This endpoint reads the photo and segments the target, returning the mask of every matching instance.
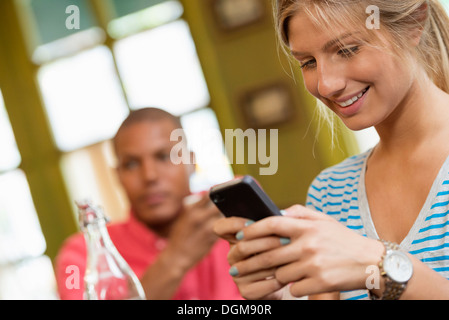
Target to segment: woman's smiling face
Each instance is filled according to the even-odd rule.
[[[331,36],[316,26],[306,14],[299,12],[291,18],[288,25],[289,45],[291,51],[296,60],[300,63],[306,88],[314,96],[320,100],[341,118],[347,127],[353,130],[359,130],[379,124],[390,116],[407,96],[414,80],[412,69],[409,64],[382,49],[367,45],[367,41],[361,41],[362,33],[352,30],[332,30],[336,37]]]

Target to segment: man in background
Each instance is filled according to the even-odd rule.
[[[214,234],[213,225],[222,215],[210,201],[207,193],[191,195],[189,184],[189,177],[195,170],[194,164],[174,164],[170,158],[170,152],[178,142],[169,140],[173,130],[181,128],[180,119],[157,108],[146,108],[131,112],[119,129],[113,141],[118,163],[117,171],[119,180],[129,199],[131,206],[129,219],[125,222],[108,226],[110,236],[114,244],[140,280],[145,291],[147,299],[241,299],[237,288],[228,272],[229,265],[226,259],[229,245]],[[56,259],[56,276],[61,299],[82,299],[84,288],[82,281],[86,265],[86,247],[82,233],[71,237],[65,242]],[[67,276],[66,268],[72,265],[79,266],[81,283],[79,290],[66,287]]]

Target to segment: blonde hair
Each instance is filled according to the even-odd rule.
[[[380,24],[382,34],[390,37],[394,53],[402,56],[404,52],[413,52],[409,45],[410,34],[415,30],[422,30],[421,40],[418,46],[413,49],[416,57],[434,83],[445,92],[449,93],[449,18],[442,4],[437,0],[309,0],[276,0],[274,13],[278,36],[284,49],[288,47],[289,43],[288,25],[291,17],[302,10],[306,12],[317,25],[330,32],[337,26],[344,27],[352,26],[358,28],[365,36],[369,35],[372,40],[380,34],[366,28],[366,20],[368,16],[366,12],[367,7],[373,5],[380,9]]]
[[[449,18],[442,4],[437,0],[275,0],[274,5],[275,26],[281,46],[285,53],[290,57],[289,42],[289,23],[292,17],[300,12],[306,13],[311,20],[325,32],[335,36],[335,30],[353,27],[356,31],[360,31],[360,41],[367,42],[362,39],[371,39],[368,45],[381,47],[385,50],[390,44],[390,53],[403,58],[414,56],[424,69],[431,80],[442,90],[449,94]],[[327,122],[331,130],[333,144],[336,125],[335,121],[338,117],[321,103],[317,102],[317,111],[320,116],[320,128],[323,122]],[[369,16],[366,11],[368,6],[374,6],[379,7],[379,20],[380,30],[371,30],[366,27],[366,21]],[[421,31],[420,43],[416,46],[412,47],[410,43],[411,34],[417,30]],[[388,44],[384,43],[387,38]]]

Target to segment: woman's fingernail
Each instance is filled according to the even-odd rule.
[[[238,240],[242,240],[244,238],[244,234],[243,231],[239,231],[236,235],[236,239]]]
[[[229,274],[233,277],[238,276],[239,273],[237,268],[234,266],[232,266],[229,270]]]
[[[255,223],[256,222],[252,220],[248,220],[245,224],[245,227],[249,226]]]
[[[282,237],[284,238],[280,238],[280,242],[282,246],[283,246],[287,245],[291,243],[291,239],[289,238],[288,238]]]
[[[284,216],[288,213],[287,212],[286,210],[280,210],[281,215]]]

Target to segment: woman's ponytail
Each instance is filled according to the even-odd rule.
[[[425,45],[421,49],[427,55],[426,59],[427,64],[429,64],[428,72],[436,85],[441,89],[448,93],[449,93],[449,17],[443,5],[437,0],[428,0],[429,10],[428,8],[429,24],[429,28]],[[434,50],[429,50],[429,46]]]

